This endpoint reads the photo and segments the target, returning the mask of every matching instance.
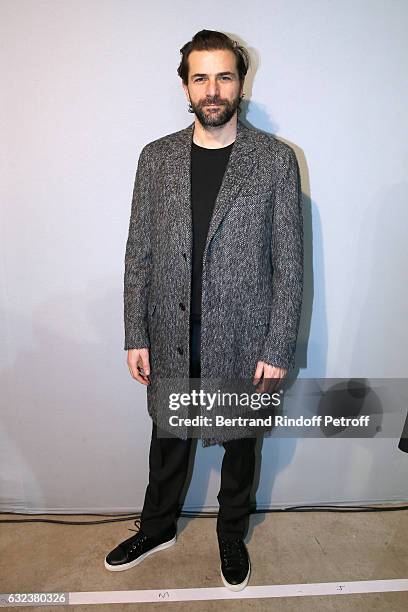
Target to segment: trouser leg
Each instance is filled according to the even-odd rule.
[[[141,528],[148,535],[155,536],[169,532],[176,527],[176,521],[180,508],[179,504],[181,495],[187,475],[192,438],[184,440],[177,437],[158,437],[158,427],[153,423],[149,457],[149,480],[145,495],[144,503],[141,515]],[[200,324],[192,324],[190,328],[190,377],[195,378],[200,376]]]
[[[255,453],[256,437],[225,441],[223,445],[225,450],[221,470],[221,486],[217,497],[220,506],[217,521],[217,533],[230,537],[244,537],[250,513],[250,492],[253,484],[255,465]]]
[[[221,470],[221,484],[219,493],[217,497],[220,505],[217,521],[217,532],[230,537],[235,536],[244,537],[250,512],[250,493],[253,483],[255,467],[255,454],[256,436],[223,442],[223,446],[225,450]],[[192,346],[191,356],[193,363],[190,376],[195,377],[201,377],[200,343],[201,327],[198,323],[192,326],[191,346]]]
[[[153,423],[151,442],[149,456],[149,481],[146,492],[141,518],[141,528],[147,535],[156,536],[176,528],[176,520],[179,510],[179,499],[186,479],[191,443],[191,438],[185,440],[175,437],[157,437],[157,425]]]

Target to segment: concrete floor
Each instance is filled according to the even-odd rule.
[[[119,522],[109,524],[72,526],[41,523],[0,524],[0,592],[40,592],[106,591],[175,588],[222,587],[214,518],[181,518],[178,524],[178,540],[175,546],[151,556],[138,566],[124,572],[108,572],[103,565],[105,556],[115,545],[134,534],[127,528],[135,528],[133,521]],[[249,586],[262,585],[408,578],[408,511],[350,513],[336,512],[273,513],[252,515],[246,542],[251,557],[252,571]],[[45,611],[57,610],[97,612],[101,610],[156,610],[205,612],[218,611],[228,612],[272,610],[289,612],[312,611],[362,611],[401,612],[408,609],[408,592],[348,595],[291,597],[279,598],[190,602],[65,606],[36,608]],[[48,518],[86,521],[100,518],[89,516],[40,515]],[[14,515],[2,515],[2,518],[25,518]]]

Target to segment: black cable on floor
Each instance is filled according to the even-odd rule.
[[[251,514],[265,514],[279,512],[378,512],[383,512],[407,510],[408,505],[380,507],[374,506],[342,506],[330,505],[312,506],[293,506],[285,508],[269,509],[262,510],[258,509],[252,511]],[[77,516],[81,515],[111,517],[105,520],[87,521],[74,521],[43,518],[5,519],[0,519],[0,523],[18,523],[39,522],[69,525],[89,525],[109,523],[133,520],[140,518],[140,513],[120,515],[89,513],[78,513]],[[215,518],[219,514],[216,512],[198,512],[182,511],[180,516],[194,518]],[[12,513],[0,512],[0,516],[9,514],[27,516],[27,513],[14,512]]]

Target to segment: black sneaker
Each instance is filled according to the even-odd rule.
[[[144,534],[140,528],[140,521],[139,523],[139,531],[133,536],[123,541],[106,556],[104,562],[105,568],[110,571],[121,571],[132,568],[141,562],[149,555],[169,547],[176,543],[176,529],[171,533],[167,533],[160,537],[152,537]],[[137,523],[140,519],[134,522]]]
[[[243,539],[238,537],[234,538],[230,538],[218,536],[219,547],[221,562],[220,568],[222,581],[227,588],[233,591],[239,591],[245,588],[249,579],[251,569],[249,556]]]

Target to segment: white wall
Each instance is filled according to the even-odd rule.
[[[1,99],[1,353],[0,510],[133,511],[141,508],[146,483],[151,422],[146,411],[145,389],[129,377],[123,345],[123,264],[134,176],[139,152],[145,143],[192,123],[176,71],[180,47],[202,28],[222,30],[238,38],[251,49],[256,64],[246,80],[247,124],[272,132],[295,147],[301,168],[305,200],[306,274],[305,304],[298,353],[301,377],[407,377],[406,201],[407,133],[407,2],[370,0],[331,2],[321,0],[205,2],[205,7],[183,0],[173,3],[106,0],[26,1],[2,0],[0,5],[2,94]],[[289,504],[407,499],[407,455],[397,450],[398,439],[307,440],[265,439],[257,499],[260,507]],[[185,509],[216,506],[221,449],[199,447]]]

